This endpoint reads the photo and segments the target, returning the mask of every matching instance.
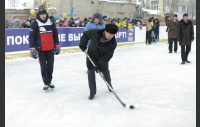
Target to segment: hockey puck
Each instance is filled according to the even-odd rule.
[[[134,106],[132,105],[130,105],[130,109],[134,109]]]

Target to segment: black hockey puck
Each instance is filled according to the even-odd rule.
[[[130,105],[130,109],[134,109],[134,106],[132,105]]]

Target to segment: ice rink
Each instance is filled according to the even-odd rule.
[[[150,45],[140,44],[128,46],[117,47],[109,65],[113,87],[115,91],[124,103],[133,105],[138,104],[139,108],[131,110],[123,108],[113,94],[109,92],[104,82],[98,74],[96,74],[97,88],[97,94],[93,101],[88,100],[89,90],[86,70],[86,55],[82,52],[61,54],[55,57],[53,78],[52,83],[57,87],[53,90],[43,91],[43,82],[41,76],[39,61],[31,58],[19,58],[15,60],[5,60],[5,118],[6,127],[195,127],[196,125],[196,39],[192,45],[191,53],[189,55],[190,64],[181,65],[181,49],[178,45],[178,53],[168,54],[168,44],[164,43],[154,44]]]

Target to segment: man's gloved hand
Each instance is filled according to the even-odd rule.
[[[54,54],[57,55],[61,52],[60,51],[61,45],[58,43],[55,44]]]
[[[84,52],[87,48],[88,47],[83,46],[79,46],[82,51]]]
[[[96,64],[95,70],[98,74],[98,71],[100,71],[100,65],[98,64]]]
[[[34,47],[32,47],[28,50],[30,50],[30,57],[35,58],[33,59],[37,59],[38,54],[36,48]]]

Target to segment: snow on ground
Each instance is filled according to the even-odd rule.
[[[5,117],[6,127],[195,127],[196,125],[196,42],[194,42],[189,57],[191,64],[180,65],[181,61],[180,45],[177,53],[168,54],[168,44],[162,43],[149,45],[141,44],[129,46],[117,47],[113,57],[110,62],[110,69],[113,87],[118,96],[127,104],[140,104],[139,108],[132,110],[123,108],[113,94],[108,91],[104,82],[98,74],[96,75],[97,85],[97,94],[94,100],[88,100],[89,92],[85,61],[86,57],[83,52],[75,53],[68,53],[56,56],[55,59],[53,79],[52,83],[56,85],[56,89],[45,92],[42,89],[43,85],[40,70],[40,66],[38,61],[31,58],[23,58],[15,60],[9,60],[5,61],[5,100]]]

